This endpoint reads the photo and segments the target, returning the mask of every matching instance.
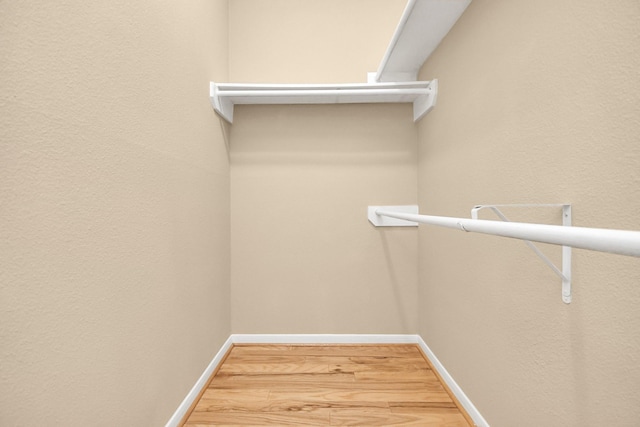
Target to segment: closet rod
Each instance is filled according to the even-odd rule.
[[[423,215],[386,210],[381,206],[374,210],[376,216],[383,216],[408,221],[457,229],[469,232],[475,232],[519,239],[605,252],[631,256],[640,257],[640,232],[634,231],[565,226],[495,221]]]

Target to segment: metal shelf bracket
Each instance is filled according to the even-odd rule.
[[[572,250],[571,246],[562,246],[562,271],[529,240],[522,240],[545,264],[551,268],[553,272],[561,278],[562,284],[562,299],[564,303],[569,304],[572,298],[571,291],[571,260]],[[562,225],[569,227],[572,225],[571,204],[513,204],[511,205],[477,205],[471,211],[471,216],[473,220],[478,220],[478,212],[483,209],[489,209],[495,213],[502,221],[509,222],[511,221],[500,211],[499,207],[562,207]]]

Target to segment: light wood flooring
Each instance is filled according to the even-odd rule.
[[[473,424],[442,384],[417,345],[237,345],[233,347],[186,419],[185,426],[219,426],[223,425],[270,426],[425,426],[467,427]]]

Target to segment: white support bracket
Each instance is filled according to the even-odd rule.
[[[396,226],[415,226],[422,223],[452,228],[468,232],[472,231],[520,239],[560,277],[562,282],[562,302],[569,304],[572,298],[571,289],[571,267],[572,246],[617,253],[640,256],[640,233],[615,230],[589,229],[572,227],[571,204],[521,204],[519,205],[477,205],[471,211],[471,219],[418,215],[418,205],[390,206],[368,206],[368,219],[375,227]],[[478,220],[478,212],[486,208],[491,209],[505,224],[511,221],[499,210],[501,206],[518,207],[562,207],[562,226],[550,225],[515,223],[501,225],[500,221]],[[555,264],[534,245],[531,240],[547,243],[562,245],[562,270],[558,269]],[[602,237],[604,233],[619,241],[623,245],[623,250],[618,250],[607,242],[603,246],[594,236]],[[573,231],[589,234],[589,239],[575,238]],[[570,235],[568,239],[557,239],[554,234]],[[540,230],[539,234],[532,231],[532,227]],[[585,244],[584,240],[589,240],[589,244]]]
[[[368,206],[368,220],[376,227],[382,226],[386,227],[388,226],[415,227],[419,226],[417,222],[409,221],[401,219],[397,219],[386,216],[378,215],[376,212],[378,208],[382,208],[396,212],[412,214],[418,214],[419,210],[418,205],[404,205],[402,206]]]
[[[529,240],[522,240],[545,264],[551,268],[553,272],[561,278],[562,282],[562,299],[564,303],[569,304],[572,298],[571,293],[571,262],[572,250],[571,246],[562,246],[562,271],[560,271],[552,261],[545,255]],[[471,215],[472,219],[477,220],[479,211],[486,208],[492,210],[502,221],[509,222],[511,221],[500,211],[499,207],[562,207],[562,216],[563,226],[571,227],[572,223],[572,219],[571,204],[518,204],[516,205],[477,205],[471,211]]]
[[[234,103],[229,99],[221,96],[220,91],[217,84],[213,82],[210,82],[210,99],[213,107],[216,112],[229,123],[233,123]]]
[[[438,90],[438,79],[434,79],[429,82],[427,89],[428,89],[426,94],[419,95],[413,102],[413,114],[415,123],[433,109],[436,103]]]

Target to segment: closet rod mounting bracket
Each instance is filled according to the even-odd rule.
[[[572,301],[571,286],[571,262],[572,250],[571,246],[562,246],[562,270],[558,269],[554,263],[545,255],[529,240],[522,240],[546,265],[550,267],[555,274],[559,276],[562,282],[562,299],[564,303],[568,304]],[[509,222],[511,221],[500,211],[499,207],[562,207],[562,225],[568,227],[572,225],[572,213],[570,204],[512,204],[510,205],[480,205],[474,206],[471,211],[471,215],[472,219],[477,220],[479,211],[486,208],[492,210],[502,221]]]

